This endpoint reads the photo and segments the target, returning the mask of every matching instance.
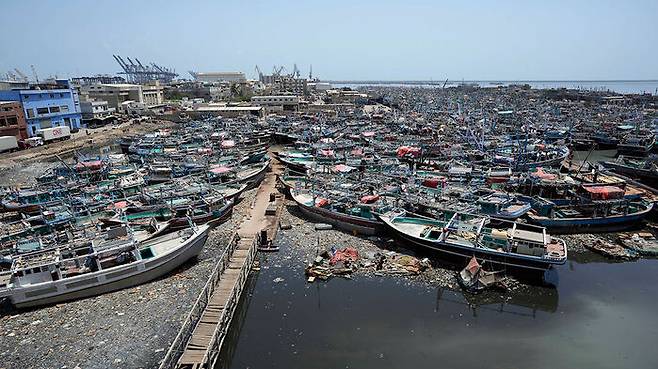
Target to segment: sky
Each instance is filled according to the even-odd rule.
[[[274,65],[284,65],[289,72],[295,63],[305,76],[312,64],[314,76],[325,80],[565,80],[658,79],[658,1],[595,1],[531,0],[519,1],[361,0],[301,1],[279,0],[206,1],[88,0],[3,0],[0,15],[0,33],[5,41],[0,56],[0,75],[17,67],[30,77],[32,64],[41,78],[56,76],[64,78],[101,73],[113,74],[121,70],[111,55],[116,54],[175,68],[182,78],[190,78],[188,71],[242,71],[254,79],[256,64],[265,73],[271,72]]]

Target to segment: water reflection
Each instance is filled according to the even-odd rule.
[[[309,285],[303,277],[303,266],[286,259],[290,254],[284,250],[262,260],[262,269],[257,278],[250,279],[247,291],[240,304],[220,358],[219,368],[293,368],[302,367],[325,368],[396,368],[401,367],[434,368],[438,362],[447,367],[482,367],[483,362],[494,368],[524,367],[543,368],[566,367],[652,367],[652,343],[658,340],[658,322],[652,317],[658,297],[658,287],[647,275],[658,275],[658,262],[651,260],[630,263],[572,262],[546,274],[543,283],[522,286],[510,292],[490,292],[472,295],[397,278],[356,276],[354,280],[335,279]],[[284,282],[273,282],[281,276]]]

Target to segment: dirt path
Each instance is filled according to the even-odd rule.
[[[174,128],[175,124],[168,121],[150,121],[137,124],[131,122],[116,126],[111,126],[88,130],[84,129],[73,135],[71,139],[64,141],[52,143],[38,147],[0,155],[0,186],[17,186],[28,185],[34,182],[34,177],[42,174],[46,170],[54,166],[59,162],[56,156],[67,159],[73,156],[75,152],[98,153],[100,148],[115,145],[122,136],[153,132],[163,128]]]

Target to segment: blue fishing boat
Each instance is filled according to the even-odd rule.
[[[390,233],[404,245],[436,250],[449,259],[457,259],[461,261],[475,257],[493,264],[522,269],[546,270],[552,266],[564,264],[567,259],[567,248],[564,241],[548,234],[544,228],[497,220],[493,221],[488,217],[455,212],[445,212],[440,218],[429,218],[411,214],[403,210],[395,210],[378,216]]]

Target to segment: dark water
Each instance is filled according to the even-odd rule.
[[[223,368],[573,368],[656,368],[658,325],[656,316],[658,260],[608,264],[604,261],[583,263],[571,262],[553,273],[551,279],[557,281],[557,288],[529,287],[525,292],[502,297],[495,293],[473,298],[460,293],[389,277],[358,277],[353,280],[333,279],[327,282],[309,284],[304,281],[302,266],[286,258],[287,250],[268,256],[262,263],[263,269],[251,279],[250,293],[244,295],[219,364]],[[272,282],[277,277],[285,278],[285,282]]]
[[[582,151],[574,151],[574,161],[579,162],[586,160],[591,163],[596,163],[600,161],[606,161],[614,159],[617,151],[615,148],[610,150],[602,150]]]

